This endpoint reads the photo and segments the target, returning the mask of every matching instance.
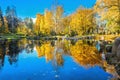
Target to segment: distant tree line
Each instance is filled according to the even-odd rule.
[[[15,35],[15,33],[19,34],[23,34],[27,35],[28,31],[30,34],[30,32],[33,28],[33,22],[32,18],[26,18],[22,19],[17,16],[16,7],[13,6],[13,7],[8,6],[5,12],[5,15],[3,15],[1,7],[0,8],[0,34],[10,33],[14,33]]]

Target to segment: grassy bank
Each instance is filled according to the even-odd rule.
[[[14,39],[25,38],[27,36],[16,34],[1,34],[0,37],[0,39],[4,39],[2,40],[7,39]]]

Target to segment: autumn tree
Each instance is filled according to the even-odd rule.
[[[55,15],[53,16],[54,22],[54,28],[55,26],[54,30],[57,34],[61,33],[61,32],[63,29],[62,22],[63,14],[64,10],[62,6],[57,6],[55,12],[53,14]]]
[[[40,34],[45,32],[43,30],[44,26],[44,16],[40,14],[37,14],[36,22],[34,27],[34,31],[36,35],[40,35]]]
[[[97,13],[99,14],[101,18],[100,17],[101,22],[105,22],[106,20],[106,24],[107,25],[103,26],[107,28],[107,31],[114,32],[120,32],[119,29],[120,31],[120,0],[98,0],[95,6],[93,7],[95,8]]]
[[[4,29],[5,27],[4,33],[9,33],[8,24],[8,22],[5,16],[4,19]]]
[[[62,29],[61,33],[64,34],[70,34],[70,25],[71,17],[69,16],[64,16],[66,17],[62,18]]]
[[[27,26],[22,22],[20,22],[16,30],[17,34],[28,35],[29,34],[30,36],[29,31],[29,30]]]
[[[63,10],[64,12],[63,7],[59,6],[58,5],[54,13],[52,11],[46,10],[45,11],[44,15],[38,14],[37,15],[36,21],[34,29],[34,32],[38,35],[41,33],[46,35],[50,35],[51,33],[51,35],[55,33],[59,33],[58,34],[63,31],[64,28],[63,27],[62,21],[63,15]]]
[[[90,34],[88,33],[93,32],[93,29],[95,27],[94,24],[94,15],[90,15],[87,13],[91,13],[94,11],[91,9],[90,9],[81,8],[77,9],[77,11],[71,15],[70,28],[72,35],[74,31],[74,34],[82,35],[86,34]],[[92,31],[90,31],[91,29]]]
[[[50,33],[54,30],[54,26],[53,15],[51,11],[45,10],[44,19],[44,24],[45,22],[44,28],[44,32],[47,34],[52,34]]]
[[[62,6],[57,6],[56,13],[57,25],[57,32],[60,33],[62,32],[64,28],[62,24],[62,22],[63,14],[64,10]]]

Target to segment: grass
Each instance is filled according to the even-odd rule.
[[[23,37],[27,37],[23,35],[14,34],[10,33],[9,34],[5,34],[1,35],[1,39],[18,39]]]

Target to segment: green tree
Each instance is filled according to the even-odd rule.
[[[9,5],[6,10],[6,18],[8,22],[8,28],[11,33],[15,33],[16,31],[16,29],[18,25],[19,20],[18,20],[16,12],[16,8],[14,7],[10,8]]]
[[[4,27],[4,20],[1,8],[0,6],[0,33],[3,33],[5,28]]]

